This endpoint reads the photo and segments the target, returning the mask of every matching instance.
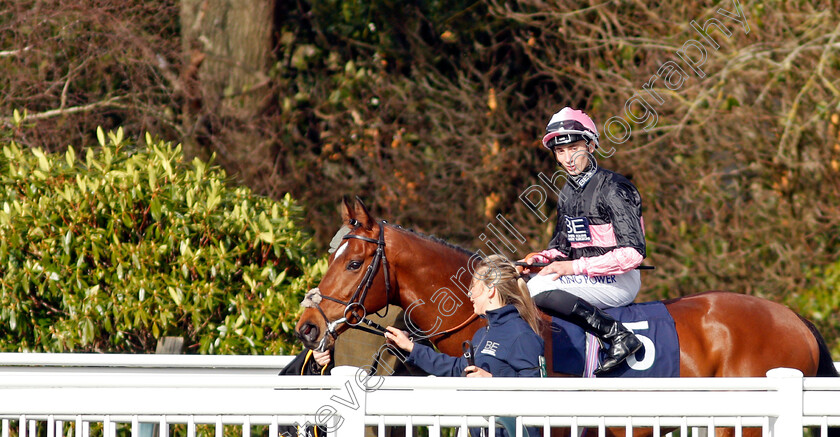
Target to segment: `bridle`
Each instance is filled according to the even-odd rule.
[[[380,221],[379,226],[379,239],[375,240],[361,235],[349,234],[342,236],[343,240],[354,238],[377,245],[373,258],[360,282],[349,301],[344,301],[330,296],[320,295],[321,299],[326,299],[345,306],[343,313],[343,317],[331,322],[318,304],[313,305],[319,310],[328,328],[317,349],[322,351],[326,343],[327,335],[337,338],[336,327],[343,322],[353,328],[377,335],[382,335],[386,330],[380,325],[367,318],[367,311],[364,305],[367,294],[380,267],[383,269],[386,295],[385,313],[381,317],[387,315],[387,310],[391,297],[391,291],[390,278],[387,258],[385,252],[385,242],[384,233],[386,221]],[[350,219],[349,224],[357,229],[361,224],[356,219]]]
[[[381,267],[384,273],[386,300],[385,313],[379,317],[386,317],[391,297],[391,289],[389,269],[385,249],[385,226],[387,222],[383,220],[378,223],[379,227],[379,239],[372,239],[361,235],[349,234],[343,236],[341,240],[356,239],[377,245],[373,258],[360,282],[349,301],[345,301],[329,296],[318,293],[321,299],[326,299],[345,306],[342,317],[331,322],[317,301],[312,300],[308,306],[316,308],[324,319],[327,329],[318,346],[317,351],[323,351],[328,335],[335,339],[339,336],[336,330],[337,326],[343,323],[352,328],[380,336],[386,332],[385,328],[367,318],[367,310],[364,305],[367,294],[371,287],[374,279]],[[428,336],[427,338],[443,335],[447,335],[458,330],[472,322],[478,316],[474,314],[465,321],[453,328]],[[355,219],[349,219],[349,225],[356,229],[362,225]],[[357,312],[361,310],[361,315]]]

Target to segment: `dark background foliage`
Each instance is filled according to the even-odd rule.
[[[201,19],[230,7],[230,1],[214,0],[195,10],[195,0],[116,1],[34,0],[7,3],[0,14],[0,109],[9,128],[13,109],[27,109],[33,129],[9,131],[20,145],[61,151],[69,144],[91,144],[95,126],[124,126],[128,137],[148,131],[184,144],[186,153],[207,158],[213,152],[227,172],[260,194],[279,199],[288,192],[305,207],[305,220],[322,252],[338,225],[337,203],[342,195],[360,195],[381,218],[436,235],[467,248],[489,250],[479,237],[500,213],[529,240],[507,254],[518,257],[545,245],[554,223],[543,221],[519,199],[522,192],[557,170],[538,142],[549,116],[565,105],[584,108],[600,125],[617,115],[633,128],[629,140],[620,144],[603,140],[616,154],[598,157],[600,165],[629,175],[641,191],[649,246],[647,263],[658,267],[644,274],[643,299],[674,297],[715,288],[753,294],[789,304],[817,322],[838,354],[838,221],[840,214],[840,60],[838,42],[840,15],[835,1],[738,2],[750,31],[717,11],[737,11],[733,0],[694,2],[569,1],[325,1],[249,2],[272,7],[267,30],[240,47],[221,47],[218,41],[239,42],[240,29],[261,29],[266,26],[214,21],[222,37]],[[669,90],[661,79],[652,86],[662,100],[656,103],[643,88],[668,60],[683,66],[687,77],[678,89]],[[707,44],[702,78],[675,55],[692,38]],[[731,33],[711,32],[720,47],[714,51],[691,25],[692,20],[702,25],[714,16]],[[644,106],[630,100],[637,95],[647,98],[657,117],[645,118]],[[541,211],[550,216],[554,206],[548,201]],[[250,56],[252,45],[265,49]]]

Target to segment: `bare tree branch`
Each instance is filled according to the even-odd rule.
[[[109,99],[96,102],[85,105],[76,106],[67,108],[62,108],[44,111],[44,112],[29,114],[26,116],[26,120],[39,120],[46,119],[58,116],[90,111],[97,108],[111,106],[121,100],[123,100],[128,96],[116,96]],[[3,117],[1,120],[8,125],[12,123],[14,119],[11,117]]]
[[[0,57],[7,57],[16,56],[31,49],[32,48],[28,46],[21,49],[16,50],[0,51]]]

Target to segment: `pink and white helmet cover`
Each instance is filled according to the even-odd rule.
[[[587,139],[597,147],[599,146],[597,127],[590,117],[582,111],[573,109],[569,107],[565,107],[552,116],[546,128],[546,134],[541,141],[545,147],[550,148],[547,143],[554,138],[563,135],[580,135]]]

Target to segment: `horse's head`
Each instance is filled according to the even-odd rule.
[[[298,336],[308,348],[322,350],[331,348],[336,337],[350,326],[361,322],[368,314],[379,310],[386,306],[390,297],[390,281],[385,254],[385,224],[375,221],[359,198],[353,205],[345,198],[342,205],[343,227],[336,236],[336,250],[330,255],[328,268],[318,287],[309,291],[301,304],[305,308],[295,329]]]

